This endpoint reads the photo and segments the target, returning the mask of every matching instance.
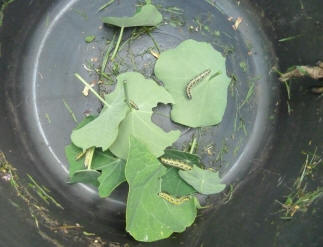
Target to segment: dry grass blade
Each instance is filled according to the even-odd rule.
[[[153,50],[150,50],[151,55],[158,59],[160,55],[159,53]]]

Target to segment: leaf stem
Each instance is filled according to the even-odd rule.
[[[65,107],[70,114],[75,123],[78,123],[78,121],[75,114],[74,113],[72,109],[69,105],[65,100],[66,99],[62,99],[63,102]]]
[[[190,152],[188,153],[193,154],[194,153],[196,146],[197,142],[197,138],[195,137],[194,137],[190,150]]]
[[[126,27],[121,27],[121,28],[118,40],[113,53],[111,59],[111,60],[115,60],[114,59],[118,51],[123,35],[124,29]]]
[[[128,87],[127,82],[125,79],[123,82],[124,90],[125,100],[130,109],[132,109],[131,105],[130,105],[128,93]]]
[[[92,148],[89,148],[86,152],[84,163],[84,165],[88,168],[86,169],[91,170],[91,167],[94,154],[95,150],[95,147],[90,147]]]
[[[75,77],[81,81],[85,86],[87,86],[92,93],[107,107],[111,107],[110,106],[96,91],[81,77],[78,73],[74,73]]]
[[[110,0],[110,1],[101,6],[98,10],[97,13],[101,11],[111,5],[115,0]]]
[[[82,152],[78,154],[75,158],[76,161],[81,159],[86,153],[86,151],[82,151]]]
[[[160,49],[156,41],[153,37],[150,32],[147,32],[147,34],[151,39],[155,47],[160,54]]]
[[[114,46],[116,34],[114,34],[110,44],[109,43],[109,47],[108,47],[102,62],[100,73],[100,80],[102,77],[106,77],[103,75],[105,74],[104,72],[108,63],[109,57],[110,54]]]

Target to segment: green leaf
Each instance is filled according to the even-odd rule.
[[[85,169],[84,162],[84,156],[76,161],[76,158],[82,153],[82,149],[79,148],[72,144],[65,147],[65,152],[67,159],[69,163],[69,183],[82,183],[91,184],[99,188],[99,195],[103,197],[108,195],[121,183],[125,181],[124,172],[125,162],[112,156],[109,151],[103,152],[96,149],[93,157],[92,164],[92,169],[90,170]],[[87,118],[77,127],[81,126],[93,118]],[[97,170],[102,171],[102,176]],[[109,177],[108,174],[111,174],[110,180],[108,181]],[[98,179],[100,181],[99,185]]]
[[[74,173],[72,177],[70,178],[69,183],[81,183],[90,184],[96,187],[100,186],[99,185],[98,178],[100,176],[100,172],[99,172],[95,170],[91,170],[85,169],[87,170],[79,170],[75,172]]]
[[[227,89],[230,83],[230,78],[226,75],[225,58],[208,43],[191,40],[186,40],[174,49],[167,50],[161,54],[155,65],[155,74],[164,84],[166,88],[172,95],[175,100],[171,113],[172,120],[181,124],[192,127],[200,127],[214,125],[221,122],[224,114],[227,102]],[[192,79],[209,69],[211,72],[191,89],[192,98],[190,101],[186,94],[186,86]]]
[[[115,188],[123,182],[125,181],[125,161],[120,159],[116,159],[116,160],[106,165],[102,171],[102,175],[97,179],[100,183],[100,185],[98,189],[99,191],[99,196],[102,197],[108,197]]]
[[[65,155],[68,161],[69,165],[69,177],[72,178],[75,172],[85,169],[84,163],[84,159],[82,159],[76,160],[76,157],[83,151],[71,143],[70,145],[66,146],[65,149]]]
[[[179,197],[187,195],[191,195],[197,192],[192,186],[188,184],[180,177],[178,173],[178,169],[174,168],[170,168],[166,170],[168,171],[167,172],[162,178],[162,186],[161,184],[162,191],[175,196]]]
[[[130,17],[104,17],[102,20],[104,23],[120,27],[126,27],[145,26],[155,26],[159,24],[162,20],[162,16],[161,14],[154,5],[150,4],[145,4],[134,16]]]
[[[119,75],[117,78],[118,82],[116,91],[124,91],[123,81],[126,81],[128,89],[128,96],[130,101],[136,104],[139,110],[132,109],[127,115],[125,119],[120,123],[119,134],[115,142],[110,147],[111,152],[118,157],[125,159],[127,158],[129,146],[128,145],[130,136],[134,136],[150,148],[149,149],[154,155],[158,157],[162,155],[165,148],[175,142],[180,135],[180,131],[171,131],[167,133],[165,132],[151,121],[152,113],[153,115],[152,108],[156,106],[158,102],[165,103],[174,103],[172,96],[162,87],[157,85],[153,80],[144,78],[144,76],[136,72],[128,72]],[[108,102],[114,99],[112,98],[107,98]]]
[[[188,184],[179,176],[177,168],[169,168],[166,173],[162,178],[162,191],[175,196],[179,197],[193,194],[197,192],[192,186]],[[192,154],[173,149],[167,149],[166,148],[165,153],[162,157],[174,160],[179,160],[186,163],[187,164],[192,166],[195,165],[200,165],[200,157],[194,154]]]
[[[180,177],[197,190],[199,193],[208,195],[211,194],[219,193],[219,192],[223,191],[226,186],[225,184],[221,184],[221,180],[219,176],[218,172],[214,172],[210,170],[205,170],[200,168],[196,166],[193,166],[193,169],[189,171],[179,171],[179,173]]]
[[[92,121],[97,117],[90,115],[86,117],[76,126],[75,130],[76,129],[80,129],[81,128]]]
[[[163,158],[167,158],[175,160],[179,160],[184,162],[191,166],[195,165],[200,166],[200,158],[198,155],[192,154],[185,152],[173,149],[166,149],[164,154],[163,157]]]
[[[166,173],[167,169],[161,165],[154,155],[150,152],[146,146],[134,137],[131,137],[129,154],[125,170],[126,178],[129,184],[129,190],[126,213],[126,229],[136,240],[141,241],[149,242],[167,238],[174,232],[182,232],[193,223],[197,213],[196,205],[193,198],[179,205],[174,205],[158,196],[158,193],[161,192],[161,177]]]
[[[85,169],[84,163],[84,159],[85,155],[81,158],[77,160],[76,158],[82,153],[82,149],[79,148],[72,144],[71,144],[65,147],[65,153],[68,161],[70,165],[70,177],[72,177],[75,172],[76,171]],[[109,151],[103,152],[97,149],[96,149],[93,157],[92,164],[91,166],[93,170],[102,170],[110,166],[111,163],[120,162],[120,159],[118,159],[112,156]]]
[[[91,168],[95,170],[103,170],[107,168],[110,168],[112,163],[114,164],[120,162],[120,159],[113,157],[113,156],[109,150],[104,152],[103,152],[100,150],[96,149],[93,157],[92,162]]]
[[[90,43],[94,41],[96,37],[97,36],[91,35],[89,37],[88,35],[85,39],[85,42],[88,43]]]
[[[84,159],[82,159],[76,160],[76,157],[82,153],[82,150],[74,145],[72,144],[71,144],[65,147],[65,155],[68,161],[69,165],[69,178],[71,179],[76,171],[79,171],[85,169],[84,163]],[[95,119],[95,117],[90,115],[91,116],[86,117],[79,123],[75,129],[79,129],[81,128]]]
[[[119,126],[120,122],[124,119],[128,110],[128,106],[124,101],[124,93],[118,90],[105,97],[108,98],[114,98],[110,103],[110,107],[104,107],[99,115],[92,121],[81,128],[73,130],[71,137],[73,144],[85,150],[92,147],[102,148],[103,152],[107,150],[115,140],[117,138]]]

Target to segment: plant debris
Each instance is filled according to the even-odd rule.
[[[297,66],[292,68],[288,71],[285,73],[281,74],[279,80],[283,82],[285,82],[293,78],[297,78],[306,77],[304,76],[310,77],[316,80],[321,79],[323,78],[323,62],[319,61],[317,64],[317,66],[306,66],[308,65]]]
[[[313,87],[311,90],[312,93],[317,94],[322,94],[323,92],[323,87]]]
[[[313,154],[309,154],[311,153],[306,153],[306,159],[301,169],[300,175],[295,181],[291,192],[286,196],[286,200],[282,203],[282,202],[277,201],[282,207],[281,211],[285,213],[283,215],[280,219],[290,220],[297,212],[306,212],[311,204],[317,199],[323,195],[323,187],[318,187],[314,190],[308,190],[308,179],[314,177],[313,172],[316,169],[322,164],[322,158],[316,154],[317,150],[316,148]]]
[[[97,246],[102,246],[105,244],[99,236],[89,236],[82,234],[84,227],[77,223],[68,224],[61,222],[55,218],[47,208],[49,202],[56,206],[59,210],[63,210],[63,207],[49,194],[49,190],[45,187],[41,185],[31,176],[27,175],[28,180],[32,183],[26,185],[26,181],[18,176],[17,169],[12,166],[8,161],[4,153],[0,151],[0,177],[6,176],[10,175],[9,183],[16,192],[15,196],[7,199],[19,210],[26,210],[24,215],[24,220],[30,221],[32,219],[39,235],[44,239],[50,242],[54,246],[64,246],[59,239],[62,237],[57,234],[64,234],[64,238],[67,240],[72,240],[80,246],[95,246],[91,243],[96,242],[102,245],[95,245]],[[49,234],[50,231],[56,234],[56,235]],[[40,197],[39,199],[36,195]]]
[[[85,41],[86,43],[90,43],[94,41],[96,37],[97,36],[92,35],[88,35],[90,36],[85,37]]]
[[[72,109],[69,104],[65,101],[65,99],[62,100],[62,101],[67,111],[68,111],[75,123],[79,122],[78,121],[75,114],[74,113]]]
[[[82,93],[84,96],[88,96],[89,94],[90,87],[86,85],[85,86],[82,92]],[[89,85],[93,88],[95,86],[95,82],[93,82]]]
[[[235,22],[233,26],[232,24],[233,29],[236,31],[241,23],[242,23],[243,19],[242,17],[238,17]]]
[[[110,1],[104,4],[99,8],[97,12],[99,12],[103,10],[112,4],[115,0],[110,0]]]
[[[4,12],[7,7],[16,0],[6,0],[1,2],[0,15],[0,27],[2,26],[4,17]]]
[[[156,58],[158,59],[160,56],[161,55],[157,52],[151,49],[150,51],[151,55],[152,55]]]
[[[285,38],[279,39],[278,42],[285,42],[293,40],[303,36],[304,35],[300,34],[298,35],[290,36]]]

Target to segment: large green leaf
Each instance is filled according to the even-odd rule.
[[[230,79],[226,74],[225,58],[208,43],[191,40],[186,40],[174,49],[167,50],[161,54],[155,65],[155,74],[164,84],[167,90],[172,94],[175,101],[171,114],[172,120],[181,124],[193,127],[198,127],[214,125],[222,121],[227,102],[227,89],[230,83]],[[191,89],[192,98],[190,101],[186,94],[186,86],[192,79],[208,69],[212,72],[204,78]]]
[[[189,184],[196,189],[199,193],[208,195],[218,193],[224,190],[226,186],[225,184],[221,184],[221,180],[219,176],[218,172],[214,172],[210,170],[205,170],[200,168],[196,166],[193,166],[193,169],[189,171],[179,171],[179,175]]]
[[[102,171],[102,175],[97,179],[100,183],[100,185],[98,189],[99,191],[99,196],[102,197],[108,197],[115,188],[123,182],[125,181],[125,161],[120,159],[116,159],[115,161],[110,163],[106,165]]]
[[[171,131],[167,133],[165,132],[151,121],[152,112],[152,108],[156,106],[158,102],[165,103],[174,103],[172,96],[162,87],[157,85],[153,80],[144,78],[144,76],[136,72],[129,72],[118,75],[117,79],[119,81],[115,90],[124,92],[124,86],[123,82],[127,82],[129,100],[137,104],[138,110],[132,109],[127,115],[120,125],[119,134],[115,142],[111,145],[110,149],[112,153],[121,158],[127,159],[129,146],[128,145],[130,136],[134,136],[148,146],[150,151],[156,156],[158,157],[162,155],[165,148],[175,142],[180,135],[180,131]],[[113,98],[108,98],[107,100],[113,100]]]
[[[84,126],[78,129],[73,130],[71,137],[73,144],[85,150],[92,147],[102,148],[103,151],[107,150],[115,140],[117,138],[119,126],[120,122],[124,119],[126,114],[128,110],[128,106],[123,99],[123,92],[119,91],[115,91],[110,95],[106,96],[115,99],[110,102],[110,107],[104,107],[98,117],[97,117],[92,121]]]
[[[126,229],[136,240],[141,241],[150,242],[169,237],[174,232],[182,232],[193,223],[197,213],[196,204],[193,198],[179,205],[174,205],[158,196],[158,193],[161,192],[161,177],[166,173],[167,168],[163,167],[152,153],[148,149],[145,145],[135,138],[131,136],[130,141],[130,149],[125,171],[126,178],[129,184],[129,189],[126,213]]]
[[[150,4],[145,4],[134,16],[130,17],[105,17],[102,19],[103,23],[104,23],[120,27],[126,27],[145,26],[155,26],[159,24],[162,20],[162,16],[161,14],[154,5]]]

